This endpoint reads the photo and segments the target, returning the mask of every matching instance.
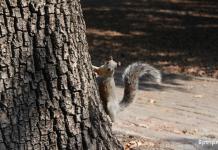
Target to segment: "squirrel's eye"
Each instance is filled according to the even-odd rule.
[[[109,68],[106,70],[111,71],[113,70]]]
[[[108,65],[109,63],[109,61],[105,61],[104,64],[104,65]]]

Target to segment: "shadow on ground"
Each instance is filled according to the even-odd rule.
[[[188,75],[183,74],[179,74],[167,73],[162,72],[162,83],[160,84],[155,83],[155,82],[151,76],[147,75],[145,75],[140,78],[139,85],[139,89],[142,90],[149,91],[156,90],[160,91],[173,90],[179,90],[184,92],[188,92],[188,90],[187,90],[182,87],[184,85],[181,83],[177,81],[183,80],[185,81],[189,81],[193,80],[193,77]],[[123,82],[122,75],[123,71],[121,70],[120,70],[115,73],[115,77],[116,85],[120,87],[124,87]]]
[[[94,0],[83,0],[82,4],[87,27],[87,33],[89,45],[93,63],[99,65],[106,56],[112,55],[118,60],[122,62],[124,66],[135,61],[145,61],[154,65],[162,70],[174,73],[183,72],[196,75],[218,77],[218,41],[218,2],[206,0],[151,0],[104,0],[100,1]]]

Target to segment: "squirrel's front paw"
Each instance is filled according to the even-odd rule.
[[[107,115],[107,119],[109,122],[111,126],[113,122],[113,121],[109,115]]]

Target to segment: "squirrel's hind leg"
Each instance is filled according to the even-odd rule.
[[[108,114],[110,117],[113,123],[114,122],[115,122],[117,115],[117,114],[119,110],[119,104],[115,102],[110,102],[107,104]]]

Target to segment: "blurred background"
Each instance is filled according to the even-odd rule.
[[[132,62],[139,61],[144,61],[151,64],[165,72],[176,73],[185,73],[200,76],[208,76],[218,78],[218,2],[215,0],[82,0],[82,10],[83,8],[87,29],[87,37],[93,64],[98,65],[102,64],[106,57],[112,55],[116,60],[121,61],[124,67]]]

